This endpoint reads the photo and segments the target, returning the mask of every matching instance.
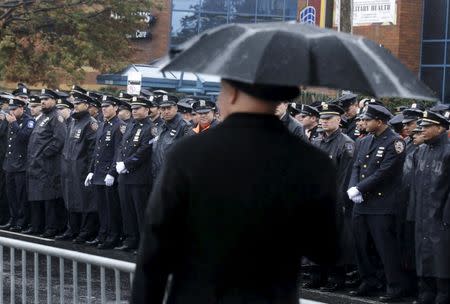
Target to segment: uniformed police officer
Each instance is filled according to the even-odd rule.
[[[446,133],[449,126],[450,113],[445,117],[435,112],[425,111],[419,125],[423,127],[422,136],[426,143],[419,147],[413,158],[413,177],[411,187],[411,205],[415,206],[415,230],[416,236],[415,240],[416,266],[417,274],[420,280],[419,285],[419,296],[418,303],[425,304],[432,303],[439,304],[450,303],[450,185],[449,181],[450,173],[450,143]]]
[[[344,288],[345,284],[346,266],[354,264],[354,246],[352,240],[353,238],[351,230],[351,205],[346,193],[348,186],[348,182],[351,174],[352,162],[354,151],[354,142],[350,137],[343,133],[339,127],[341,118],[345,111],[339,105],[323,103],[319,109],[320,113],[320,121],[323,131],[323,137],[313,141],[313,143],[328,155],[336,167],[338,185],[337,189],[336,214],[336,222],[339,230],[338,235],[339,255],[337,265],[331,269],[327,284],[321,288],[321,290],[331,292]]]
[[[103,115],[101,111],[101,100],[103,95],[99,93],[90,91],[89,91],[85,94],[91,98],[90,101],[89,109],[88,110],[91,116],[92,117],[98,122],[96,123],[103,121]]]
[[[153,123],[153,127],[152,132],[153,136],[157,136],[158,132],[160,128],[164,123],[164,121],[161,116],[161,112],[159,106],[158,99],[162,98],[157,95],[153,96],[152,95],[149,99],[151,103],[151,105],[149,111],[149,115],[152,122]]]
[[[9,100],[14,96],[6,92],[0,92],[0,162],[3,163],[5,156],[7,143],[8,123],[6,119],[6,113],[9,106]],[[9,210],[9,205],[6,193],[5,187],[6,183],[5,178],[5,173],[2,167],[0,167],[0,222],[1,224],[0,229],[9,229],[11,226]]]
[[[124,122],[126,125],[132,118],[131,111],[131,106],[129,103],[133,96],[122,91],[119,95],[118,114],[118,118]]]
[[[89,173],[89,167],[91,163],[95,144],[95,136],[98,126],[96,120],[90,116],[88,109],[92,101],[90,97],[82,93],[74,92],[72,93],[74,108],[72,119],[68,129],[62,154],[63,158],[61,174],[63,194],[64,199],[68,213],[68,226],[66,232],[57,239],[67,239],[76,238],[72,241],[77,244],[82,244],[96,236],[98,227],[97,206],[92,200],[93,193],[92,188],[84,186],[82,182]]]
[[[195,126],[197,124],[193,124],[192,117],[193,110],[192,108],[192,104],[196,101],[191,98],[184,98],[177,103],[178,111],[183,117],[184,121],[185,120],[191,124],[191,126]]]
[[[188,135],[193,135],[198,134],[207,130],[217,125],[218,121],[214,117],[214,111],[216,106],[214,102],[207,100],[200,99],[192,104],[192,109],[199,117],[199,123],[191,128],[188,132]]]
[[[98,205],[99,225],[99,231],[96,239],[88,244],[95,245],[100,249],[111,249],[118,245],[122,230],[122,226],[119,196],[117,186],[117,175],[115,157],[119,149],[123,134],[127,125],[117,117],[116,112],[121,101],[112,96],[104,95],[102,99],[102,110],[104,121],[100,123],[96,138],[96,144],[93,158],[90,167],[90,172],[86,178],[85,183],[86,186],[93,184],[96,201]]]
[[[127,125],[119,148],[117,154],[116,170],[119,175],[118,177],[120,202],[122,214],[124,241],[122,246],[115,248],[126,251],[137,249],[140,237],[139,233],[142,223],[147,200],[150,193],[152,184],[151,167],[153,136],[152,133],[152,123],[149,117],[149,109],[152,102],[145,98],[134,96],[131,101],[133,120]]]
[[[312,142],[317,139],[320,139],[321,134],[318,132],[319,118],[319,111],[314,107],[307,105],[302,104],[300,114],[302,123],[305,131],[305,134],[309,141]]]
[[[34,119],[25,112],[26,102],[18,98],[12,98],[9,103],[9,114],[6,114],[6,119],[9,123],[8,132],[7,149],[3,166],[6,176],[6,191],[8,198],[11,220],[11,231],[17,232],[28,229],[29,219],[30,213],[27,201],[26,182],[26,173],[27,151],[29,139],[35,125]]]
[[[177,104],[178,100],[176,96],[166,94],[158,97],[155,100],[159,105],[164,123],[159,127],[158,134],[153,145],[152,170],[153,178],[155,179],[161,168],[167,152],[175,141],[186,135],[189,129],[189,125],[177,111]]]
[[[343,108],[345,112],[344,117],[347,123],[347,125],[344,133],[348,135],[353,141],[359,136],[356,132],[356,121],[355,119],[357,115],[358,106],[357,95],[353,94],[343,94],[338,100],[338,104]]]
[[[410,108],[406,109],[402,112],[404,118],[403,118],[402,122],[404,131],[406,136],[405,140],[406,148],[406,153],[407,155],[416,149],[416,147],[413,142],[413,130],[417,129],[417,124],[418,120],[422,118],[424,108],[420,107],[420,105],[413,103]]]
[[[60,200],[62,196],[60,175],[61,157],[61,151],[63,147],[66,131],[63,118],[57,112],[55,107],[58,96],[56,92],[48,89],[42,89],[40,97],[41,101],[43,114],[37,121],[29,140],[27,155],[27,179],[28,199],[31,205],[31,228],[23,233],[34,234],[41,233],[45,227],[45,231],[42,235],[42,237],[52,238],[65,226],[65,209]]]
[[[31,95],[29,100],[29,104],[28,107],[30,110],[30,116],[32,116],[36,122],[41,116],[42,114],[42,107],[39,96],[33,95]]]
[[[303,126],[287,112],[288,104],[289,106],[288,102],[281,102],[278,106],[276,110],[275,115],[279,117],[279,118],[292,134],[293,134],[299,138],[306,139],[306,136],[304,132]]]
[[[380,297],[380,301],[390,301],[397,300],[403,296],[405,291],[405,277],[401,266],[399,245],[397,240],[396,227],[396,218],[398,207],[397,191],[401,182],[401,172],[405,156],[405,144],[401,137],[389,128],[387,124],[392,115],[385,107],[377,105],[369,105],[363,117],[367,124],[366,128],[370,135],[362,139],[359,143],[349,185],[348,196],[354,202],[353,217],[353,230],[355,235],[356,253],[358,268],[363,282],[356,291],[351,292],[352,295],[364,296],[380,288],[380,283],[376,275],[377,269],[371,258],[369,249],[373,240],[376,250],[382,261],[387,282],[387,292],[385,296]]]
[[[60,97],[57,101],[56,107],[58,111],[58,112],[64,119],[66,127],[69,127],[71,122],[73,119],[71,116],[74,107],[72,103],[66,98],[64,97]]]

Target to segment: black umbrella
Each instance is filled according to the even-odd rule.
[[[215,75],[228,79],[254,84],[293,86],[306,85],[350,90],[378,97],[397,97],[417,99],[435,99],[430,90],[421,82],[388,51],[379,45],[365,38],[314,26],[288,23],[259,23],[257,24],[232,24],[219,27],[203,33],[176,48],[171,50],[172,60],[163,67],[163,71],[185,71]]]

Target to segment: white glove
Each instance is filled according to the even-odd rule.
[[[352,187],[347,190],[347,193],[350,200],[353,200],[353,198],[359,195],[361,195],[360,191],[355,187]]]
[[[360,194],[358,195],[354,197],[353,197],[352,201],[357,204],[359,204],[363,202],[364,201],[362,195]]]
[[[84,184],[87,187],[91,185],[91,181],[93,177],[94,174],[93,173],[89,173],[86,178]]]
[[[114,183],[115,178],[111,175],[107,174],[104,180],[105,184],[105,185],[109,187],[113,185]]]
[[[123,174],[128,172],[128,171],[125,166],[124,162],[117,162],[116,165],[116,170],[118,174]]]

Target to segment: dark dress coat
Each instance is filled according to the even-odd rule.
[[[116,161],[123,135],[127,125],[116,116],[107,122],[106,118],[103,122],[100,122],[96,135],[96,142],[94,152],[90,166],[89,172],[93,173],[92,184],[95,185],[105,185],[104,179],[108,174],[115,177],[115,181],[117,180]]]
[[[352,253],[354,249],[353,238],[351,227],[352,203],[349,199],[346,192],[347,191],[353,163],[353,159],[355,148],[355,142],[339,129],[328,137],[324,137],[314,141],[313,144],[327,154],[334,164],[336,168],[337,178],[337,186],[336,215],[335,213],[338,230],[339,257],[338,264],[343,265],[349,265],[354,264],[354,256]]]
[[[447,134],[444,133],[431,141],[420,146],[414,156],[413,162],[414,170],[413,180],[411,186],[411,194],[410,198],[415,206],[416,260],[416,268],[418,276],[431,277],[435,277],[443,279],[450,279],[450,144]]]
[[[224,122],[207,132],[185,138],[176,143],[168,153],[166,162],[158,178],[146,212],[146,222],[143,228],[132,295],[132,303],[162,303],[169,273],[173,275],[167,304],[190,303],[204,304],[233,303],[273,303],[298,304],[298,274],[302,255],[320,264],[329,265],[335,262],[336,240],[334,219],[335,181],[336,177],[330,160],[320,150],[292,135],[275,115],[235,113],[226,118]],[[307,172],[309,178],[302,178],[302,174]]]
[[[93,192],[91,187],[85,187],[84,183],[89,171],[94,151],[96,131],[98,126],[96,120],[89,115],[89,112],[73,113],[72,116],[73,119],[69,125],[62,154],[63,158],[62,163],[61,178],[63,186],[63,196],[68,212],[93,212],[97,211],[97,205],[93,199]]]
[[[287,112],[281,117],[281,120],[284,126],[294,135],[305,140],[308,140],[305,134],[303,126],[294,118]]]
[[[28,201],[38,201],[58,199],[62,197],[61,184],[61,151],[63,147],[66,134],[66,128],[63,117],[57,113],[56,108],[52,108],[41,115],[37,121],[29,140],[27,155],[27,179]]]
[[[363,196],[364,202],[354,205],[353,213],[360,214],[397,215],[400,202],[398,198],[398,192],[401,187],[401,182],[402,170],[405,157],[405,144],[399,135],[388,127],[383,133],[378,136],[371,134],[363,138],[357,142],[356,156],[349,185],[349,188],[356,186]]]

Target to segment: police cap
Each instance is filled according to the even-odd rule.
[[[119,95],[119,99],[128,100],[128,101],[132,99],[133,95],[129,94],[125,92],[120,92]]]
[[[352,93],[348,93],[341,96],[336,100],[337,104],[343,108],[344,110],[349,108],[351,105],[356,103],[357,101],[357,95]]]
[[[301,105],[301,114],[303,114],[309,116],[319,117],[320,115],[319,111],[315,107],[308,105],[303,105],[305,104]]]
[[[325,119],[330,118],[334,116],[341,116],[343,113],[344,115],[344,110],[339,105],[335,104],[330,104],[323,102],[319,108],[318,109],[320,117]]]
[[[393,127],[398,126],[403,124],[404,119],[404,115],[401,113],[396,115],[388,121],[388,124]]]
[[[8,104],[9,106],[9,110],[14,110],[18,108],[19,107],[24,107],[26,105],[25,101],[24,101],[21,99],[15,97],[10,99],[9,100]]]
[[[154,99],[154,101],[158,103],[159,107],[165,107],[177,105],[178,99],[176,96],[167,94],[162,94],[164,95],[156,95]]]
[[[130,103],[123,99],[119,99],[118,108],[119,112],[121,110],[126,110],[131,112],[131,107]]]
[[[53,99],[57,100],[59,97],[59,95],[54,91],[50,89],[42,89],[40,95],[40,99]]]
[[[71,95],[73,98],[73,104],[76,105],[74,104],[86,103],[90,105],[93,101],[93,99],[89,96],[85,94],[75,91],[73,91]]]
[[[192,113],[192,107],[191,103],[188,102],[187,98],[185,98],[181,100],[177,103],[178,108],[178,112],[183,113]]]
[[[450,111],[449,114],[447,114],[441,115],[440,113],[429,111],[424,111],[423,113],[423,117],[420,121],[419,123],[421,127],[432,125],[440,125],[446,128],[448,128],[450,121],[448,120],[450,117]],[[449,117],[447,117],[443,115],[447,115]]]
[[[72,88],[71,92],[78,92],[83,94],[87,94],[87,90],[86,90],[80,86],[76,85],[73,85]]]
[[[138,96],[133,96],[130,103],[131,105],[131,109],[135,109],[141,107],[151,107],[152,104],[150,100],[146,98]]]
[[[413,121],[420,120],[418,119],[422,118],[423,112],[424,109],[421,109],[417,104],[413,104],[412,103],[411,108],[405,109],[402,113],[404,116],[403,122],[401,123],[405,124]]]
[[[110,105],[114,106],[118,106],[120,101],[120,100],[113,96],[109,95],[103,95],[102,97],[101,106],[110,106]]]
[[[29,98],[29,104],[39,104],[40,106],[41,102],[39,96],[35,95],[30,95]]]
[[[13,91],[12,94],[15,96],[28,96],[29,94],[29,92],[27,88],[23,86],[21,87],[20,87]]]
[[[207,100],[200,99],[193,103],[192,106],[193,111],[199,114],[202,114],[207,113],[211,111],[214,111],[216,106],[214,102]]]
[[[140,96],[144,97],[148,99],[151,96],[153,96],[153,93],[150,91],[146,89],[141,89],[140,92]]]
[[[374,119],[384,121],[382,122],[387,122],[393,117],[389,110],[383,106],[375,104],[368,104],[367,109],[364,114],[363,113],[362,119],[366,119],[370,120]]]
[[[66,108],[69,109],[73,109],[74,107],[74,106],[68,99],[64,97],[61,97],[57,99],[56,108],[58,109],[62,109]]]
[[[450,105],[446,104],[439,103],[434,106],[430,108],[430,111],[435,112],[437,112],[441,114],[445,114],[445,112],[450,110]]]

